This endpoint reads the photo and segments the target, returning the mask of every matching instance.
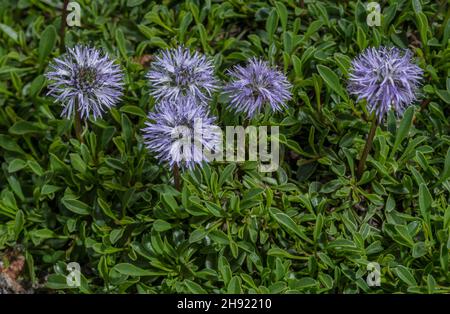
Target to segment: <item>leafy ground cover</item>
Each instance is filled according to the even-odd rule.
[[[142,0],[78,1],[81,7],[81,27],[66,27],[65,44],[87,43],[100,47],[119,60],[126,76],[124,101],[98,121],[91,120],[84,126],[83,143],[76,138],[71,120],[60,118],[61,107],[46,95],[48,82],[43,76],[52,58],[61,55],[61,0],[8,0],[0,2],[0,236],[1,274],[18,281],[25,291],[80,293],[172,293],[176,292],[253,293],[390,293],[394,292],[449,293],[450,193],[449,107],[450,103],[450,13],[447,1],[407,0],[381,2],[381,26],[368,27],[365,3],[358,1],[152,1]],[[145,74],[157,50],[182,44],[213,58],[218,78],[225,79],[225,69],[259,55],[284,71],[292,85],[293,98],[284,112],[252,120],[253,125],[280,125],[281,167],[274,173],[260,173],[255,162],[215,163],[182,174],[182,190],[174,189],[171,172],[144,148],[141,130],[155,101],[149,95]],[[349,96],[346,89],[351,60],[368,46],[390,45],[411,49],[424,74],[421,99],[399,120],[392,112],[377,130],[363,176],[359,180],[355,172],[370,126],[366,105]],[[226,100],[216,96],[211,107],[221,126],[243,124],[243,118],[226,110]],[[81,287],[67,287],[65,274],[70,261],[81,265]],[[368,263],[379,263],[381,286],[370,288],[366,281]]]

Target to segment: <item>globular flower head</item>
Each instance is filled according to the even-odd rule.
[[[379,123],[392,107],[397,115],[401,115],[405,109],[415,100],[423,73],[422,69],[412,62],[412,52],[409,50],[401,50],[394,47],[390,48],[384,47],[377,48],[371,47],[366,50],[353,60],[348,87],[350,93],[357,96],[358,101],[364,99],[367,101],[368,111],[374,112]]]
[[[224,92],[230,99],[229,107],[237,112],[244,112],[250,118],[258,114],[265,105],[269,105],[273,111],[280,111],[286,106],[286,102],[291,99],[291,85],[284,74],[276,69],[269,66],[268,62],[254,58],[249,61],[245,67],[239,65],[228,71],[231,81],[223,88]]]
[[[86,46],[78,45],[73,48],[68,48],[68,52],[57,58],[56,57],[50,65],[50,70],[44,75],[51,81],[48,94],[56,98],[55,100],[65,105],[61,115],[70,118],[76,109],[80,112],[81,118],[87,119],[91,113],[95,119],[101,117],[104,111],[116,105],[122,96],[123,82],[123,75],[120,67],[106,55],[102,54],[99,50]]]
[[[178,47],[178,49],[169,49],[162,51],[160,55],[156,57],[155,61],[151,63],[151,68],[147,75],[150,84],[151,94],[158,100],[169,100],[173,101],[179,98],[185,97],[202,104],[204,104],[211,98],[213,93],[218,87],[218,82],[214,75],[214,68],[213,64],[206,56],[197,52],[191,53],[188,48]]]
[[[204,162],[208,162],[208,155],[203,152],[213,152],[217,148],[221,141],[221,132],[218,131],[218,127],[214,125],[215,118],[209,116],[206,107],[198,105],[188,98],[184,97],[176,101],[165,100],[158,104],[154,113],[149,113],[148,117],[150,121],[146,122],[146,127],[142,130],[145,144],[148,149],[156,154],[156,156],[160,161],[165,162],[172,166],[176,165],[182,168],[186,168],[193,169],[195,165],[199,165]]]

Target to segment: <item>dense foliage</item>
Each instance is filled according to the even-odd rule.
[[[84,127],[82,144],[75,135],[72,120],[60,118],[62,107],[46,94],[48,81],[43,77],[51,59],[60,55],[61,0],[5,0],[0,2],[0,252],[4,269],[12,256],[23,256],[26,264],[20,275],[21,284],[37,291],[62,291],[68,293],[103,293],[238,292],[275,293],[297,292],[330,293],[450,292],[449,252],[450,248],[450,41],[450,11],[447,1],[423,0],[379,1],[382,11],[381,26],[367,26],[365,2],[357,1],[261,1],[237,0],[215,1],[81,0],[81,27],[66,27],[65,41],[69,48],[80,42],[100,47],[119,60],[125,74],[124,97],[120,104],[95,122],[92,118]],[[218,163],[182,173],[182,191],[173,188],[172,172],[153,157],[144,146],[141,129],[154,105],[145,76],[157,50],[181,45],[197,50],[213,58],[218,78],[226,79],[225,70],[257,56],[277,65],[290,79],[293,97],[285,111],[270,115],[261,114],[250,122],[254,125],[280,125],[281,167],[274,173],[259,173],[256,162]],[[421,99],[399,119],[391,112],[377,130],[362,179],[357,179],[355,169],[371,125],[365,103],[356,101],[346,90],[351,60],[367,47],[381,45],[410,48],[424,73]],[[244,124],[244,118],[229,111],[224,97],[214,97],[211,109],[221,126]],[[65,276],[68,262],[81,264],[82,279],[80,288],[68,288]],[[369,287],[366,281],[370,261],[381,264],[381,287]]]

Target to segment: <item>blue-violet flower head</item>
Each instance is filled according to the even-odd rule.
[[[213,152],[218,148],[221,143],[221,133],[219,127],[214,125],[215,118],[210,116],[205,106],[201,106],[197,104],[189,98],[183,97],[177,101],[165,100],[161,101],[155,108],[155,112],[149,113],[145,128],[142,129],[144,141],[147,148],[156,154],[157,159],[172,166],[176,165],[183,169],[187,168],[192,169],[197,165],[201,165],[204,162],[209,162],[209,156],[206,152]]]
[[[123,75],[119,66],[107,55],[95,48],[81,45],[78,45],[73,48],[68,48],[67,52],[59,57],[54,59],[45,75],[50,81],[48,95],[55,97],[55,101],[62,103],[64,107],[61,116],[69,118],[73,115],[75,110],[78,110],[82,119],[87,119],[91,113],[94,119],[101,118],[104,111],[116,105],[119,101],[122,95],[123,85]]]
[[[358,101],[366,99],[369,113],[374,113],[380,123],[392,107],[398,116],[402,115],[404,111],[410,104],[416,100],[423,73],[422,69],[412,62],[413,53],[409,50],[403,50],[393,47],[384,47],[376,48],[372,47],[368,48],[352,61],[348,89],[349,93],[356,96]]]
[[[214,75],[214,67],[212,62],[204,55],[197,52],[191,53],[188,48],[180,47],[176,49],[167,49],[162,51],[151,64],[150,71],[146,74],[150,84],[150,93],[158,100],[169,100],[174,101],[180,98],[186,97],[201,104],[206,104],[211,98],[213,94],[218,88],[218,82]]]
[[[244,66],[236,66],[227,72],[231,79],[229,83],[223,87],[224,94],[228,96],[230,100],[229,107],[237,112],[242,112],[246,114],[250,119],[260,112],[267,103],[272,111],[280,111],[286,106],[286,102],[291,99],[291,85],[285,75],[280,71],[272,67],[265,61],[253,58]]]

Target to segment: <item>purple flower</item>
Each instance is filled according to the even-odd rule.
[[[186,48],[180,47],[177,49],[170,49],[162,51],[161,53],[151,65],[151,68],[147,75],[150,84],[151,94],[158,100],[175,100],[181,97],[186,97],[204,104],[211,98],[212,94],[217,88],[218,82],[214,75],[214,67],[211,61],[205,56],[196,52],[192,53]]]
[[[283,73],[269,66],[267,62],[253,58],[248,63],[245,67],[239,65],[228,71],[232,81],[224,87],[224,92],[230,99],[229,107],[233,109],[237,112],[245,112],[249,119],[259,113],[264,105],[268,104],[273,111],[279,111],[286,106],[286,102],[291,99],[291,93],[290,91],[291,85]]]
[[[220,134],[214,124],[215,118],[209,117],[207,109],[203,106],[198,106],[190,98],[183,97],[176,101],[162,101],[156,108],[156,112],[148,115],[150,122],[146,122],[146,127],[142,129],[144,141],[148,149],[156,154],[156,157],[163,162],[167,162],[170,166],[177,165],[182,168],[187,168],[192,169],[197,164],[210,161],[204,151],[213,151],[217,148],[221,141]]]
[[[392,107],[397,115],[402,115],[403,111],[415,100],[423,73],[423,70],[412,62],[412,52],[409,50],[401,50],[395,47],[391,48],[383,47],[378,48],[370,47],[353,60],[348,87],[350,93],[357,96],[358,101],[365,99],[370,113],[374,112],[379,123]]]
[[[123,75],[118,65],[106,55],[104,55],[97,49],[81,45],[77,45],[72,49],[68,47],[68,52],[59,57],[54,59],[50,66],[50,70],[44,75],[51,81],[48,94],[56,98],[56,101],[61,102],[64,106],[61,116],[69,118],[74,114],[74,110],[79,110],[82,119],[87,119],[92,112],[94,119],[101,117],[104,111],[116,105],[122,96],[123,82]]]

